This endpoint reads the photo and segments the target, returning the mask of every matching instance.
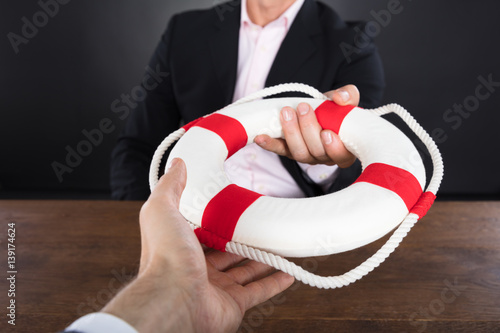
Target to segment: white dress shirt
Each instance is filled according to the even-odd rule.
[[[94,313],[88,314],[78,319],[69,326],[65,331],[76,331],[86,333],[108,333],[112,332],[127,333],[139,333],[136,329],[122,319],[107,313],[100,312],[98,313]]]
[[[263,27],[254,24],[250,19],[247,11],[246,0],[241,0],[241,20],[240,24],[237,77],[233,100],[235,101],[252,93],[264,88],[266,79],[279,49],[290,27],[303,4],[305,0],[297,0],[278,18]],[[265,150],[254,144],[250,144],[231,156],[225,163],[225,170],[230,180],[237,185],[268,196],[293,198],[304,197],[304,193],[281,163],[278,155]],[[303,171],[316,183],[325,189],[331,185],[339,172],[337,166],[299,164]]]

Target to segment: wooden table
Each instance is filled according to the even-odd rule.
[[[424,219],[419,222],[391,257],[377,269],[355,284],[336,290],[321,290],[297,283],[288,290],[262,305],[248,311],[240,329],[241,332],[500,332],[500,202],[437,202]],[[2,201],[0,205],[1,281],[0,286],[1,332],[55,332],[85,313],[99,310],[137,270],[140,251],[139,227],[137,221],[141,202],[83,201]],[[340,274],[357,265],[380,247],[382,240],[361,249],[325,258],[315,258],[296,261],[321,275]],[[7,269],[8,223],[15,223],[15,298],[7,297],[9,287]],[[15,299],[16,311],[16,326],[8,325],[6,316],[9,299]]]

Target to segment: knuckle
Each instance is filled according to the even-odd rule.
[[[313,146],[309,148],[310,154],[311,155],[315,158],[319,160],[324,160],[326,156],[327,157],[325,152],[324,149],[323,149],[319,147]]]
[[[310,112],[306,114],[299,117],[299,124],[301,129],[303,130],[305,129],[316,128],[317,124],[316,125],[317,122],[316,117],[314,112]]]
[[[295,160],[301,162],[306,162],[310,160],[311,158],[311,156],[308,150],[304,149],[298,149],[300,150],[295,150],[291,152],[292,155]]]

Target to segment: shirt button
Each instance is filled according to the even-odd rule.
[[[249,161],[255,161],[257,156],[255,155],[257,154],[253,153],[249,155],[248,158]]]
[[[319,175],[319,179],[322,180],[323,180],[327,179],[328,175],[325,173],[323,173]]]
[[[266,189],[264,185],[258,185],[257,187],[257,191],[261,193],[265,191],[265,189]]]

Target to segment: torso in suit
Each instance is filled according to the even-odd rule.
[[[152,89],[148,85],[147,97],[131,113],[113,153],[112,162],[111,184],[114,198],[144,200],[149,196],[148,174],[152,156],[159,143],[170,133],[178,128],[181,122],[186,123],[219,109],[231,103],[236,82],[240,17],[240,7],[233,2],[210,9],[188,12],[173,16],[149,64],[150,70],[157,72],[162,81]],[[371,42],[361,42],[356,39],[363,25],[348,24],[342,21],[335,12],[324,4],[311,0],[306,0],[294,21],[277,54],[266,81],[266,87],[282,83],[297,82],[310,85],[324,92],[349,84],[355,84],[361,92],[361,107],[375,107],[380,103],[384,84],[381,62],[375,47]],[[282,157],[282,162],[307,196],[321,194],[316,186],[305,179],[296,163]],[[341,170],[339,177],[330,191],[335,191],[353,182],[360,170],[358,162],[353,167]]]

